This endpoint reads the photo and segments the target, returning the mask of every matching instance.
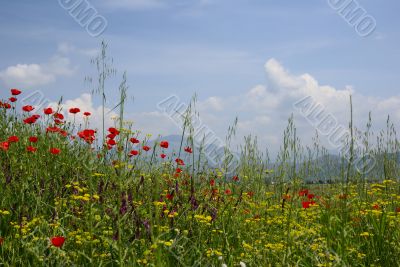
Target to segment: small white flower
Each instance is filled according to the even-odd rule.
[[[220,266],[223,267],[229,267],[224,263]]]
[[[218,260],[222,261],[223,257],[221,255],[220,257],[219,255]]]
[[[240,267],[246,267],[246,264],[244,262],[240,261],[239,265],[240,263]]]

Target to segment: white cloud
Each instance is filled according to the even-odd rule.
[[[16,64],[18,65],[8,67],[4,70],[0,72],[0,78],[3,82],[9,86],[18,86],[31,87],[35,86],[44,85],[55,81],[54,75],[50,73],[46,73],[41,65],[37,64]]]
[[[70,76],[76,71],[76,67],[71,67],[71,63],[68,57],[58,54],[57,54],[50,58],[48,62],[40,64],[32,63],[34,64],[17,64],[13,66],[10,66],[0,72],[0,78],[7,86],[16,87],[22,86],[23,87],[32,87],[45,85],[56,81],[57,77],[62,76]],[[61,48],[64,52],[68,50],[68,47],[63,47]]]
[[[311,75],[306,73],[298,75],[291,74],[281,63],[274,59],[269,59],[265,65],[265,69],[267,76],[267,85],[257,85],[241,95],[225,97],[226,98],[211,97],[198,104],[203,108],[201,113],[204,123],[208,124],[210,128],[222,133],[221,128],[226,128],[237,114],[239,118],[237,137],[242,137],[249,134],[258,135],[261,147],[267,147],[276,154],[281,144],[283,132],[287,124],[288,118],[294,113],[295,123],[298,129],[298,135],[305,144],[310,144],[316,130],[293,106],[294,103],[307,96],[312,96],[314,100],[324,108],[324,115],[332,114],[343,127],[347,128],[350,117],[349,95],[353,94],[354,120],[358,128],[364,128],[367,121],[369,111],[372,111],[373,127],[378,130],[383,128],[389,113],[395,121],[400,119],[400,96],[394,96],[384,99],[366,96],[355,91],[351,86],[347,86],[343,89],[337,89],[328,85],[322,85]],[[335,149],[328,146],[327,137],[321,136],[321,139],[328,149]],[[218,117],[214,116],[212,120],[207,119],[218,110]],[[226,112],[220,112],[222,108]]]

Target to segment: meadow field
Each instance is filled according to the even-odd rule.
[[[227,177],[226,170],[200,166],[201,154],[196,156],[188,140],[182,138],[182,151],[169,151],[169,141],[158,140],[148,147],[149,137],[117,123],[105,132],[104,146],[97,144],[102,132],[90,129],[90,115],[77,107],[64,112],[86,117],[86,128],[64,120],[63,111],[50,108],[38,110],[31,106],[16,107],[21,90],[14,89],[10,94],[10,100],[1,102],[0,119],[0,179],[0,263],[5,266],[218,266],[398,266],[400,253],[399,235],[400,189],[396,177],[376,177],[378,182],[371,182],[352,172],[348,182],[341,178],[330,184],[311,184],[302,179],[306,175],[303,168],[292,168],[293,161],[283,159],[271,170],[262,159],[250,141],[245,142],[237,175]],[[396,173],[396,166],[385,161],[385,173]],[[289,154],[292,144],[284,153]],[[267,178],[276,182],[266,182]]]
[[[381,132],[377,147],[363,150],[378,159],[373,169],[366,173],[356,169],[351,163],[356,156],[335,163],[315,139],[313,148],[303,148],[297,137],[293,120],[289,119],[288,127],[284,132],[284,144],[276,160],[270,160],[258,150],[256,139],[246,137],[241,145],[240,162],[231,173],[228,156],[219,168],[208,166],[201,148],[194,148],[191,120],[185,120],[184,131],[178,151],[173,150],[167,140],[150,138],[119,117],[112,128],[91,129],[91,114],[77,107],[64,110],[60,107],[37,107],[17,104],[24,91],[11,88],[10,98],[0,102],[0,266],[9,266],[399,266],[400,250],[400,191],[397,161],[398,142],[389,120],[387,132]],[[84,126],[65,119],[66,114],[85,118]],[[323,171],[330,162],[334,165],[335,172]],[[329,163],[321,165],[321,158]],[[122,100],[126,92],[122,90]],[[229,135],[235,130],[230,128]],[[348,144],[352,147],[353,139]]]

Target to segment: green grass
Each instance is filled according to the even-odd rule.
[[[351,150],[352,158],[370,154],[377,159],[375,168],[369,173],[361,173],[349,162],[342,159],[342,164],[335,163],[315,136],[312,148],[303,146],[297,136],[293,118],[289,119],[281,150],[276,160],[272,161],[258,150],[257,140],[246,136],[240,149],[240,163],[235,170],[217,169],[207,166],[202,149],[193,149],[193,154],[183,150],[186,144],[193,148],[193,127],[189,119],[194,113],[194,101],[188,108],[184,122],[184,131],[179,152],[160,146],[160,139],[153,143],[123,122],[123,112],[127,89],[125,76],[120,88],[120,116],[113,128],[95,133],[92,141],[90,130],[80,134],[85,129],[70,122],[55,120],[54,112],[69,112],[55,109],[52,114],[44,115],[42,110],[23,112],[17,102],[0,106],[0,265],[9,266],[224,266],[364,266],[398,266],[400,255],[400,200],[399,169],[395,157],[399,145],[393,125],[388,118],[386,130],[379,133],[376,146],[369,144],[371,119],[364,135],[351,136],[347,143],[352,147],[358,137],[366,147],[362,152]],[[335,167],[337,172],[324,174],[331,184],[308,184],[307,179],[321,175],[321,166],[317,160],[322,158]],[[100,75],[98,91],[105,102],[104,84],[108,75]],[[65,237],[65,243],[59,248],[50,240],[57,236]],[[230,143],[235,133],[236,121],[228,131],[226,142]],[[23,121],[34,114],[42,115],[34,124],[28,124]],[[103,66],[104,57],[98,59],[97,66]],[[108,66],[99,72],[113,73]],[[32,136],[38,137],[37,143],[29,141]],[[133,136],[139,140],[139,144],[131,143]],[[59,154],[50,153],[52,148],[59,149]],[[129,155],[132,149],[140,153],[134,156]],[[91,127],[89,116],[85,128]],[[146,144],[150,146],[148,152],[143,149]],[[74,116],[84,116],[82,110]],[[26,150],[30,146],[34,147],[34,152]],[[177,157],[185,164],[177,164]],[[167,154],[163,160],[160,154]]]

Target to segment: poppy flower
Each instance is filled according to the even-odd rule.
[[[7,103],[3,103],[4,104],[2,106],[6,109],[10,109],[11,108],[11,104]]]
[[[14,95],[18,95],[22,93],[21,91],[15,88],[11,89],[11,94]]]
[[[161,154],[160,156],[163,160],[166,156],[166,154]]]
[[[28,146],[27,149],[28,152],[32,152],[33,153],[37,151],[37,148],[30,146]]]
[[[110,139],[113,139],[117,136],[115,134],[111,134],[111,133],[106,136],[106,137]]]
[[[135,138],[130,138],[130,142],[134,143],[132,144],[137,144],[141,142],[137,139]]]
[[[306,201],[303,201],[302,203],[302,207],[305,209],[309,208],[310,206],[310,202]]]
[[[57,237],[53,237],[50,239],[53,246],[60,248],[62,247],[65,241],[65,237],[61,236],[55,236]]]
[[[107,143],[109,146],[113,146],[116,145],[116,141],[113,139],[109,139],[107,142]]]
[[[160,147],[167,149],[169,146],[169,145],[168,141],[161,141],[160,143]]]
[[[173,200],[174,196],[173,192],[172,194],[167,193],[166,196],[167,199],[171,201]]]
[[[182,172],[182,169],[178,168],[176,168],[176,172],[177,174]]]
[[[213,186],[211,187],[215,186],[215,181],[216,180],[212,179],[210,181],[210,186]]]
[[[145,151],[149,151],[150,149],[150,147],[148,146],[143,146],[143,150]]]
[[[371,207],[375,210],[379,210],[380,208],[378,204],[375,204]]]
[[[29,142],[34,143],[36,143],[38,141],[38,137],[34,136],[32,136],[29,138]]]
[[[61,150],[57,148],[52,148],[49,150],[51,154],[56,155],[60,154]]]
[[[50,108],[45,108],[44,110],[44,114],[49,115],[50,115],[54,112],[52,108],[48,107]]]
[[[17,100],[18,99],[14,97],[10,97],[9,100],[11,102],[16,102]]]
[[[56,126],[53,127],[49,126],[51,127],[47,127],[46,132],[46,133],[49,132],[53,133],[58,132],[61,130],[60,128]]]
[[[36,123],[36,122],[38,118],[36,116],[33,116],[29,117],[23,120],[24,123],[27,124],[32,124]]]
[[[239,181],[239,180],[238,176],[233,176],[232,180],[233,178],[233,182],[234,180],[235,182]]]
[[[54,116],[56,119],[63,120],[64,119],[64,115],[60,113],[55,113]]]
[[[30,105],[27,105],[22,107],[23,111],[28,112],[32,112],[30,111],[34,110],[34,107]]]
[[[232,193],[230,189],[226,189],[225,192],[226,195],[230,195]]]
[[[13,143],[15,143],[19,141],[19,138],[16,136],[11,136],[8,138],[8,142]]]
[[[84,139],[86,142],[92,144],[95,139],[95,135],[96,131],[91,129],[86,129],[80,132],[78,132],[78,136],[82,139]]]
[[[309,190],[307,189],[303,189],[299,191],[299,196],[307,196],[309,192]]]
[[[69,113],[74,114],[76,114],[80,112],[80,109],[78,108],[70,108],[69,111]]]
[[[83,115],[87,117],[91,115],[91,113],[89,112],[84,112]]]
[[[313,201],[303,201],[302,203],[302,207],[306,209],[309,208],[310,208],[310,206],[315,204],[315,202]]]
[[[179,158],[178,158],[174,161],[179,165],[181,166],[185,165],[183,160]]]
[[[308,199],[312,199],[316,196],[313,194],[308,194],[307,197]]]
[[[0,142],[0,149],[4,151],[7,151],[9,148],[9,142]]]
[[[184,151],[188,153],[192,153],[192,148],[188,147],[186,147],[185,146]]]
[[[63,130],[62,129],[59,133],[61,136],[66,137],[67,137],[68,133],[67,131]]]
[[[23,93],[19,90],[15,88],[11,89],[11,94],[15,96],[20,94]]]
[[[117,135],[119,135],[120,131],[113,127],[111,127],[107,130],[112,134]]]
[[[64,121],[57,119],[54,120],[55,124],[60,125],[64,123]]]
[[[130,156],[135,156],[139,154],[139,151],[135,150],[134,150],[130,151],[129,157]]]

